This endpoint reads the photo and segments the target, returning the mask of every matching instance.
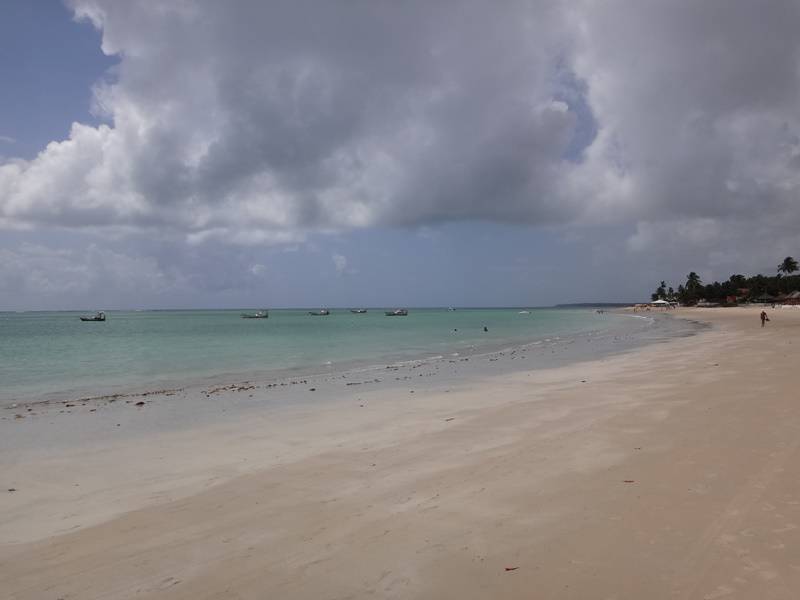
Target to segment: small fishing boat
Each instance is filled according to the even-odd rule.
[[[92,316],[80,316],[80,320],[86,322],[102,322],[106,321],[106,317],[104,312],[98,312]]]
[[[269,318],[268,310],[260,310],[253,313],[242,313],[240,317],[247,319],[264,319]]]
[[[408,314],[408,310],[406,309],[397,309],[390,311],[386,311],[385,314],[387,316],[407,316]]]
[[[351,309],[350,312],[354,314],[365,314],[367,313],[367,309]]]
[[[330,311],[326,309],[322,309],[318,311],[309,311],[308,314],[314,316],[328,316],[330,313]]]
[[[518,314],[530,314],[530,311],[526,310],[521,310],[523,311],[519,311]]]

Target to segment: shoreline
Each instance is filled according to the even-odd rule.
[[[173,396],[179,393],[206,393],[224,388],[256,385],[265,388],[326,380],[343,376],[356,376],[361,373],[379,374],[388,368],[437,364],[455,359],[494,360],[505,355],[531,351],[541,344],[558,344],[563,340],[570,344],[578,339],[594,336],[624,338],[626,343],[620,343],[618,348],[604,348],[598,353],[603,355],[624,352],[652,343],[644,329],[632,332],[618,328],[592,329],[576,333],[523,340],[511,340],[487,342],[481,346],[457,347],[449,348],[460,352],[437,353],[432,350],[423,350],[417,355],[389,356],[353,361],[343,361],[326,365],[313,365],[262,371],[222,372],[200,377],[181,378],[159,377],[158,382],[149,387],[139,384],[120,384],[95,393],[72,391],[19,396],[14,398],[0,399],[0,410],[64,404],[96,403],[127,399],[140,399],[156,396]],[[654,321],[672,317],[659,313],[648,315],[631,315],[624,311],[608,311],[613,315]],[[664,337],[690,335],[703,326],[696,326],[693,330],[687,325],[674,332],[666,331]],[[565,358],[562,364],[590,359],[586,354]],[[549,362],[540,366],[532,365],[533,368],[550,368],[555,363]]]
[[[233,345],[240,348],[248,347],[248,352],[223,352],[217,359],[200,367],[195,363],[190,366],[175,356],[163,356],[164,361],[170,364],[174,358],[176,363],[167,368],[153,364],[144,370],[137,364],[130,365],[130,371],[116,369],[100,360],[95,369],[74,379],[69,372],[62,372],[58,381],[51,377],[43,384],[24,371],[31,366],[42,374],[49,372],[50,365],[36,356],[29,356],[29,367],[23,367],[16,375],[13,369],[5,373],[0,364],[0,375],[13,382],[18,375],[26,384],[0,389],[0,406],[18,402],[30,402],[38,399],[65,400],[114,395],[135,395],[166,389],[224,385],[232,381],[256,378],[275,380],[323,375],[348,370],[373,367],[378,364],[425,359],[439,355],[449,355],[454,352],[471,355],[477,347],[479,353],[489,352],[513,344],[518,345],[560,333],[547,333],[534,330],[521,337],[506,331],[507,336],[475,332],[485,324],[470,323],[473,330],[466,329],[458,319],[451,323],[454,315],[490,314],[500,310],[501,323],[493,322],[502,329],[502,318],[518,318],[515,309],[474,309],[452,312],[441,309],[419,309],[419,316],[436,315],[441,321],[438,328],[438,338],[421,340],[409,346],[408,340],[396,340],[397,345],[385,344],[375,352],[365,347],[356,352],[348,351],[339,354],[331,347],[321,355],[294,355],[291,361],[279,360],[275,362],[253,361],[252,356],[260,355],[264,348],[245,345],[251,339],[246,333]],[[319,337],[311,341],[313,347],[326,347],[327,325],[351,321],[352,314],[332,314],[330,319],[308,321],[308,316],[303,308],[277,311],[269,325],[286,326],[286,319],[300,319],[291,326],[301,326],[300,335],[309,323],[323,326],[317,333]],[[224,334],[240,320],[237,311],[223,310],[176,311],[151,311],[170,316],[170,325],[180,324],[175,332],[179,337],[186,334],[184,317],[191,315],[235,320],[225,324]],[[91,354],[91,343],[88,347],[74,349],[84,358],[71,366],[79,373],[81,363],[85,364]],[[142,316],[128,311],[111,320],[114,325],[127,320],[129,325]],[[534,309],[540,315],[552,310],[556,313],[571,312],[593,317],[592,311],[563,309]],[[116,331],[110,336],[135,337],[142,332],[134,326],[125,332]],[[197,345],[203,347],[211,342],[207,331],[198,335]],[[148,343],[157,344],[159,340],[152,339],[139,346],[135,346],[126,350],[141,353]],[[72,331],[76,335],[99,332],[95,327]],[[365,321],[362,315],[349,324],[357,330]],[[462,327],[462,332],[455,336],[449,327]],[[108,350],[119,353],[119,344],[112,344]],[[62,316],[72,314],[47,312],[45,318],[55,315]],[[371,340],[378,339],[386,332],[374,332]],[[60,321],[48,324],[63,328],[65,323]],[[185,346],[177,350],[178,357],[188,350]],[[415,316],[407,324],[420,326]],[[275,347],[268,349],[265,356],[274,355]],[[370,342],[370,337],[359,340],[362,344]],[[124,364],[124,354],[115,357]],[[593,324],[582,333],[595,329]],[[532,317],[534,324],[543,321]],[[391,325],[406,324],[400,320]],[[341,335],[349,330],[338,330]],[[42,332],[30,331],[35,336]],[[398,329],[389,329],[395,334]],[[376,326],[374,322],[366,328]]]
[[[220,424],[236,424],[251,416],[261,418],[265,413],[278,421],[294,411],[334,410],[360,401],[363,395],[403,398],[407,395],[446,393],[483,384],[485,380],[500,381],[524,373],[552,370],[634,353],[640,349],[703,333],[706,327],[690,320],[676,319],[669,315],[640,316],[624,315],[645,322],[642,328],[624,333],[618,330],[590,331],[568,338],[555,337],[524,344],[513,344],[491,352],[421,359],[280,379],[270,377],[233,380],[225,378],[183,387],[90,397],[14,403],[0,407],[0,457],[38,452],[42,435],[47,439],[46,452],[81,450],[89,440],[99,444],[134,441],[151,436],[170,436]]]
[[[757,312],[740,309],[681,310],[677,317],[711,321],[715,326],[698,334],[570,365],[423,384],[435,376],[415,376],[414,390],[362,387],[332,403],[269,405],[243,412],[231,404],[231,417],[214,422],[181,414],[188,427],[178,430],[135,429],[132,421],[166,417],[175,404],[122,411],[131,418],[114,436],[94,438],[78,449],[49,438],[47,447],[2,454],[4,479],[14,480],[15,492],[0,496],[0,585],[16,600],[41,597],[45,587],[64,597],[113,598],[283,597],[528,597],[534,588],[544,597],[675,598],[782,597],[799,586],[800,545],[794,532],[800,522],[800,485],[794,475],[800,454],[800,411],[795,410],[791,367],[800,314],[776,314],[764,331],[757,326]],[[232,401],[238,392],[224,392],[219,402]]]

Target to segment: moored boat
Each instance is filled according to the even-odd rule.
[[[390,311],[386,311],[385,314],[387,316],[407,316],[408,314],[408,310],[406,309],[397,309]]]
[[[308,314],[314,316],[328,316],[330,313],[330,311],[326,309],[322,309],[318,311],[309,311]]]
[[[350,312],[354,314],[365,314],[367,313],[367,309],[351,309]]]
[[[247,319],[265,319],[269,317],[268,310],[260,310],[253,313],[242,313],[240,317]]]
[[[107,319],[104,312],[98,312],[92,316],[80,316],[80,320],[86,322],[103,322]]]

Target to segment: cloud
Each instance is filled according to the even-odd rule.
[[[3,135],[0,135],[0,142],[6,143],[9,144],[14,144],[16,141],[16,139],[12,137]]]
[[[111,289],[122,296],[129,294],[163,293],[180,284],[175,278],[165,273],[153,258],[132,256],[99,247],[93,243],[84,249],[69,250],[57,249],[37,244],[24,243],[14,250],[0,248],[0,295],[7,294],[11,297],[34,297],[38,295],[49,297],[79,296],[105,289]]]
[[[259,263],[257,263],[250,266],[248,270],[253,276],[259,277],[266,272],[266,266]]]
[[[241,2],[234,11],[210,0],[163,5],[95,0],[72,0],[76,18],[89,20],[101,31],[103,52],[120,56],[114,79],[95,88],[95,109],[108,123],[95,127],[74,123],[67,140],[51,143],[36,159],[0,165],[0,218],[5,224],[173,232],[196,244],[213,238],[246,245],[302,241],[307,233],[380,225],[401,225],[469,218],[544,221],[565,219],[573,209],[557,198],[559,171],[575,118],[557,97],[560,87],[555,79],[564,16],[549,2],[528,10],[521,4],[502,9],[477,2],[464,4],[438,3],[393,3]]]
[[[332,260],[337,273],[341,275],[345,271],[347,267],[347,261],[346,257],[340,254],[332,254]]]
[[[103,306],[107,308],[122,307],[133,308],[175,306],[240,306],[270,293],[283,272],[292,270],[285,264],[277,268],[271,264],[270,255],[238,246],[211,242],[198,247],[165,241],[146,236],[131,236],[115,241],[97,236],[89,243],[83,235],[58,236],[45,242],[17,241],[32,237],[26,231],[0,241],[0,307],[29,309]]]
[[[120,57],[111,80],[96,86],[94,106],[106,123],[96,127],[75,123],[67,139],[50,143],[35,159],[0,163],[0,227],[51,227],[128,232],[159,232],[195,245],[217,242],[244,246],[303,243],[310,234],[376,226],[434,226],[440,222],[476,219],[543,225],[627,223],[636,230],[627,247],[633,252],[658,239],[659,222],[676,224],[685,243],[704,249],[707,234],[725,244],[723,228],[767,230],[778,222],[782,245],[798,242],[800,173],[800,37],[800,4],[791,0],[757,4],[746,0],[607,1],[334,3],[242,1],[233,8],[212,0],[165,3],[69,0],[76,18],[91,21],[102,33],[102,50]]]
[[[800,24],[800,4],[790,1],[769,3],[766,12],[750,2],[626,2],[584,3],[578,12],[581,32],[572,63],[578,77],[587,84],[587,101],[599,126],[598,136],[587,150],[582,174],[602,192],[605,182],[624,182],[610,202],[591,202],[589,213],[597,220],[605,213],[622,211],[636,220],[654,223],[681,220],[685,230],[693,220],[695,230],[756,221],[763,225],[787,221],[800,226],[796,200],[800,178],[800,118],[795,108],[800,100],[800,40],[793,33]]]
[[[358,273],[358,270],[348,265],[348,259],[343,255],[335,253],[331,256],[334,266],[335,270],[338,276],[349,275],[354,275]]]

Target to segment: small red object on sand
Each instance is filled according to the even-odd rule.
[[[517,570],[519,567],[515,567],[517,566],[513,567],[505,567],[505,570],[506,572],[513,571]]]
[[[627,483],[635,483],[635,480],[625,480],[622,482]]]

